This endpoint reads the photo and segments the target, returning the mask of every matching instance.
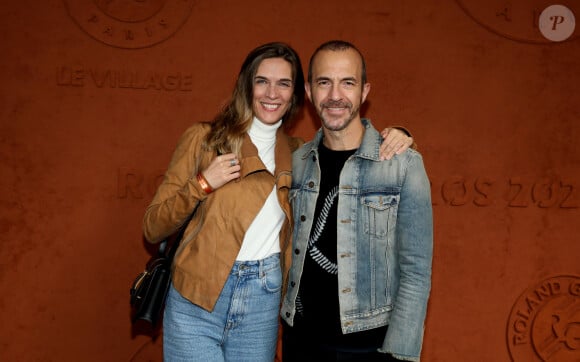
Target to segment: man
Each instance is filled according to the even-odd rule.
[[[311,142],[305,144],[293,154],[293,179],[290,197],[293,204],[294,221],[293,260],[281,312],[283,320],[283,361],[360,361],[419,360],[428,298],[430,290],[433,229],[429,182],[419,153],[411,149],[387,161],[381,161],[379,154],[381,136],[367,119],[361,119],[360,108],[370,91],[363,56],[352,44],[341,41],[330,41],[320,46],[311,57],[306,92],[321,119],[322,127]]]

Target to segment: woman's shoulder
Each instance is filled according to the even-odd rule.
[[[205,141],[205,137],[210,129],[210,124],[206,122],[199,122],[191,125],[182,133],[178,140],[176,148],[176,152],[186,153],[190,153],[192,152],[196,154],[198,153]]]
[[[194,123],[187,128],[184,133],[193,133],[208,132],[211,127],[211,122],[205,121],[200,121],[202,122],[198,122]]]
[[[188,140],[200,139],[204,137],[209,131],[211,127],[211,122],[196,122],[188,127],[183,133],[181,137],[181,141]]]

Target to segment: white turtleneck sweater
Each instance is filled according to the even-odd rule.
[[[280,251],[279,238],[279,234],[284,221],[285,216],[283,211],[278,202],[276,190],[276,184],[273,189],[262,208],[246,232],[237,260],[243,261],[256,260],[260,260]],[[254,145],[257,147],[260,158],[268,170],[273,174],[275,169],[275,153],[276,133],[282,122],[281,120],[275,124],[267,125],[254,117],[253,121],[248,133]]]

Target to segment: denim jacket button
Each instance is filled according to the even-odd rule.
[[[288,316],[288,319],[291,315],[290,312],[286,312],[285,314],[287,318]]]
[[[307,218],[303,215],[301,215],[300,219],[303,223],[306,219]]]
[[[314,186],[314,182],[312,181],[311,181],[308,183],[308,187],[311,188],[315,187]]]
[[[291,287],[295,287],[295,284],[297,284],[293,281],[291,281],[290,284]]]
[[[342,290],[342,293],[350,293],[351,292],[351,288],[346,288]]]
[[[300,253],[300,251],[298,248],[294,250],[294,253],[297,255],[301,254]]]

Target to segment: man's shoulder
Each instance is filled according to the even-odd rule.
[[[425,167],[422,155],[416,150],[409,148],[399,155],[395,155],[392,159],[394,163],[392,165],[399,169],[402,173],[414,172],[415,170],[424,169]]]
[[[422,155],[418,150],[411,148],[409,148],[403,152],[400,156],[404,156],[409,160],[413,160],[417,159],[418,160],[422,160]]]
[[[297,156],[302,157],[313,149],[318,147],[319,139],[318,134],[316,134],[313,139],[310,140],[306,142],[301,139],[300,138],[301,143],[300,143],[298,148],[293,152],[293,156],[295,157]]]
[[[298,162],[302,159],[303,159],[305,154],[307,153],[310,148],[311,150],[311,140],[310,142],[306,142],[304,143],[293,151],[292,155],[293,159],[293,162]]]

